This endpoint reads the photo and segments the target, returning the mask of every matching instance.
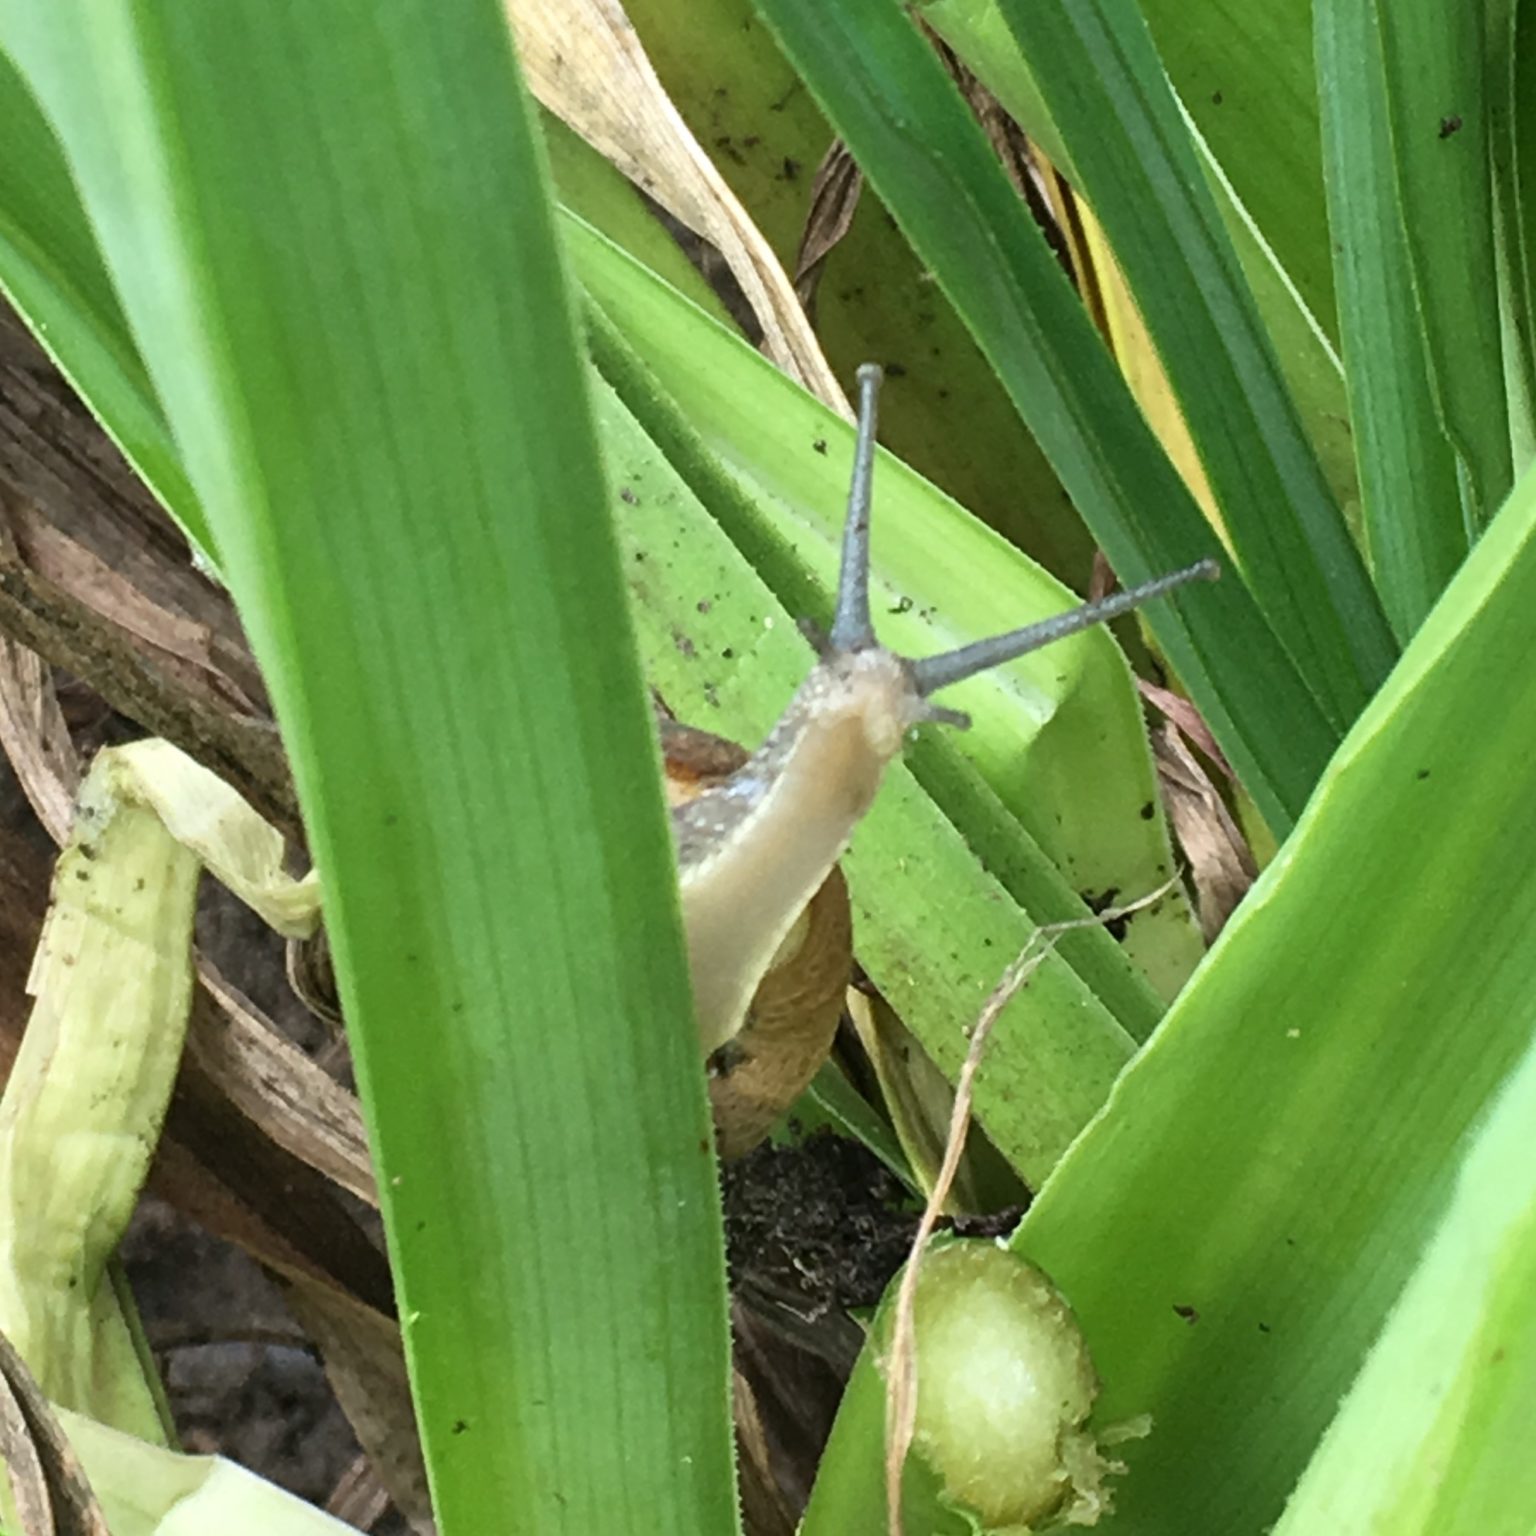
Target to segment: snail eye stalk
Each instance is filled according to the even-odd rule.
[[[915,691],[922,697],[1119,616],[1192,582],[1218,579],[1220,567],[1208,557],[1186,567],[1036,623],[938,655],[909,661]],[[854,465],[843,537],[838,593],[829,641],[832,654],[846,654],[876,648],[869,597],[872,482],[877,416],[877,397],[883,374],[878,365],[865,363],[857,372],[859,403]]]
[[[1221,570],[1214,560],[1207,558],[1183,569],[1151,580],[1036,623],[932,657],[915,660],[910,663],[916,688],[923,697],[988,669],[1044,647],[1097,624],[1104,623],[1191,582],[1218,579]]]
[[[869,600],[869,552],[873,465],[877,418],[877,397],[883,375],[877,364],[863,364],[857,371],[859,402],[855,458],[843,536],[838,594],[829,640],[832,650],[845,653],[872,648],[878,644],[873,628]]]

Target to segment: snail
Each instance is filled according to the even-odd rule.
[[[720,1154],[734,1158],[757,1144],[809,1082],[830,1051],[851,972],[852,940],[848,893],[837,863],[911,728],[931,720],[965,728],[967,717],[929,702],[938,690],[1122,614],[1191,580],[1215,578],[1219,571],[1211,559],[1038,623],[933,657],[911,660],[884,649],[873,632],[868,588],[871,492],[880,368],[860,367],[857,436],[833,622],[819,659],[760,748],[751,754],[724,739],[665,720],[660,725],[692,987]]]

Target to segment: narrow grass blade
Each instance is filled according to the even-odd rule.
[[[1099,1118],[1044,1188],[1015,1240],[1055,1278],[1079,1314],[1105,1382],[1105,1417],[1152,1413],[1152,1436],[1122,1449],[1131,1468],[1118,1493],[1124,1524],[1144,1536],[1216,1536],[1270,1525],[1302,1472],[1442,1217],[1463,1142],[1536,1038],[1536,880],[1528,854],[1536,823],[1526,767],[1536,752],[1536,674],[1508,662],[1536,649],[1536,475],[1527,473],[1340,751],[1306,815]]]
[[[377,1162],[421,1427],[443,1536],[488,1530],[721,1532],[734,1529],[724,1282],[715,1177],[655,759],[540,163],[503,19],[492,0],[437,6],[116,3],[38,8],[5,0],[0,31],[60,132],[118,289],[210,519],[279,712],[312,835]]]
[[[1335,275],[1329,253],[1329,227],[1324,198],[1322,152],[1311,34],[1306,7],[1275,3],[1250,4],[1234,0],[1194,8],[1172,0],[1141,0],[1140,7],[1172,86],[1234,192],[1310,314],[1327,337],[1338,342],[1334,297]]]
[[[1239,7],[1230,12],[1203,5],[1198,11],[1169,7],[1156,31],[1160,45],[1169,40],[1184,66],[1175,77],[1185,108],[1208,137],[1196,141],[1203,170],[1309,441],[1352,533],[1358,538],[1358,494],[1342,372],[1333,342],[1333,319],[1314,315],[1300,285],[1283,266],[1296,252],[1285,238],[1292,229],[1264,225],[1242,199],[1263,190],[1271,195],[1257,201],[1278,213],[1273,180],[1263,169],[1277,156],[1292,170],[1316,152],[1316,105],[1293,98],[1285,85],[1295,66],[1282,62],[1258,99],[1241,84],[1253,68],[1252,56],[1272,45],[1290,49],[1296,21],[1272,7]],[[995,0],[926,0],[921,14],[1071,182],[1078,181],[1071,153]],[[1232,80],[1225,66],[1228,59],[1235,62],[1237,85],[1228,115],[1226,95],[1206,75]],[[1305,200],[1318,174],[1302,172],[1296,195]],[[1298,227],[1305,229],[1321,216],[1297,210]],[[1247,159],[1233,161],[1239,146],[1257,168],[1250,176]],[[1170,35],[1178,26],[1187,28],[1192,36]]]
[[[1485,17],[1482,5],[1445,5],[1439,0],[1376,0],[1373,6],[1384,62],[1399,194],[1435,394],[1444,429],[1460,459],[1468,531],[1475,535],[1500,506],[1510,486],[1512,470],[1499,309],[1489,153],[1489,92],[1485,77]]]
[[[1069,150],[1082,189],[1105,228],[1176,392],[1238,558],[1256,600],[1336,725],[1347,726],[1389,668],[1397,650],[1362,563],[1305,436],[1144,22],[1136,7],[1090,0],[998,0]]]
[[[761,8],[912,241],[965,317],[1123,580],[1136,582],[1214,551],[1205,523],[1132,402],[1073,293],[928,47],[899,10],[877,2],[828,7],[792,0],[762,0]],[[1239,581],[1229,579],[1148,617],[1151,626],[1271,824],[1284,829],[1298,811],[1336,739],[1333,707],[1312,694],[1297,667]]]
[[[1368,547],[1374,576],[1395,631],[1405,641],[1417,629],[1467,551],[1454,456],[1435,405],[1395,174],[1379,35],[1368,9],[1352,0],[1318,0],[1314,12],[1329,207],[1338,277],[1339,311]]]
[[[114,292],[57,140],[13,62],[0,50],[0,140],[7,148],[0,160],[0,286],[65,375],[81,393],[128,460],[198,548],[211,559],[215,554],[211,532],[193,491]]]
[[[1309,1536],[1318,1531],[1371,1531],[1382,1536],[1471,1536],[1528,1529],[1536,1506],[1536,1460],[1530,1455],[1530,1429],[1536,1418],[1536,1163],[1531,1154],[1531,1132],[1536,1123],[1536,1049],[1531,1049],[1469,1142],[1452,1202],[1429,1248],[1277,1527],[1275,1536]]]
[[[1512,455],[1516,475],[1536,456],[1536,258],[1532,174],[1536,167],[1536,13],[1518,0],[1488,0],[1485,22],[1485,42],[1496,254]]]

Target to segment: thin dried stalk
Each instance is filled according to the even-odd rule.
[[[685,226],[714,245],[725,260],[762,327],[764,349],[777,365],[846,420],[853,415],[785,272],[770,247],[669,98],[618,0],[505,0],[527,78],[537,98]]]

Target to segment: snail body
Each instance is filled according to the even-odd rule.
[[[737,1018],[717,1010],[709,1027],[700,1012],[700,1035],[709,1060],[709,1089],[720,1154],[728,1159],[742,1154],[760,1141],[827,1058],[839,1021],[852,964],[852,921],[847,886],[835,861],[819,884],[813,888],[767,959]],[[717,925],[698,921],[700,909],[708,900],[730,899],[731,869],[711,868],[708,818],[678,813],[707,792],[729,784],[751,759],[743,747],[710,733],[667,720],[659,721],[667,792],[676,827],[691,961],[696,971],[710,964],[708,946],[716,940]],[[761,951],[736,973],[751,975]],[[721,947],[736,959],[736,946]],[[711,966],[717,981],[721,963]]]
[[[710,1091],[721,1155],[735,1156],[756,1144],[810,1081],[830,1050],[853,960],[848,896],[837,863],[912,727],[929,720],[965,726],[966,718],[929,702],[939,689],[1126,611],[1187,581],[1217,574],[1210,561],[1039,623],[935,657],[911,660],[887,651],[874,636],[868,595],[870,495],[879,368],[861,367],[858,432],[835,615],[826,648],[762,746],[751,754],[721,738],[664,721],[662,738],[695,1009],[701,1044],[711,1063]]]

